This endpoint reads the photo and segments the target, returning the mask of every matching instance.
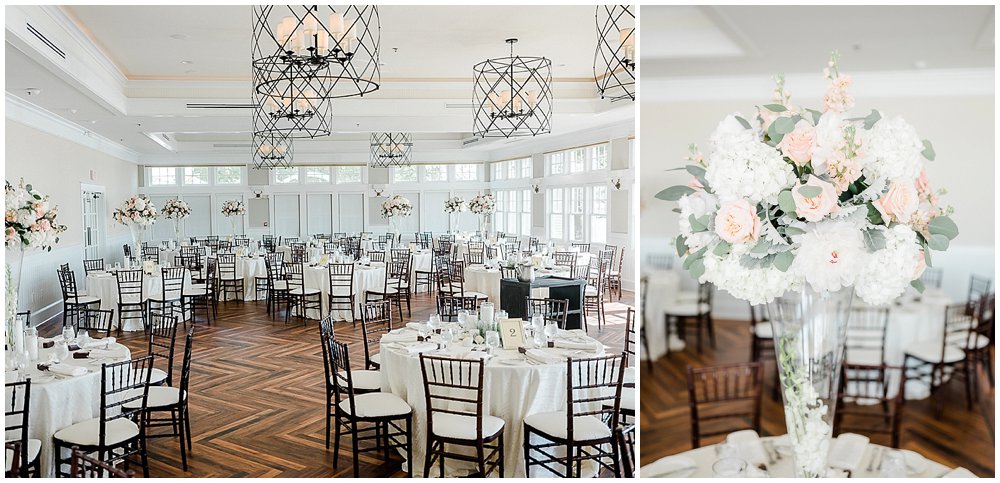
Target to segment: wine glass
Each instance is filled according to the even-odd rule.
[[[444,348],[449,349],[451,344],[454,339],[454,333],[450,327],[442,328],[441,335],[442,339],[444,343]]]
[[[72,325],[68,325],[63,327],[62,334],[63,340],[67,345],[76,338],[75,331]]]
[[[739,458],[730,457],[728,458],[722,458],[716,461],[713,465],[713,471],[714,477],[721,478],[741,478],[745,477],[745,472],[747,465],[746,461]]]
[[[418,327],[418,333],[422,339],[426,340],[429,336],[431,332],[431,328],[426,324],[419,324]]]
[[[499,332],[494,330],[486,331],[486,340],[485,340],[488,350],[488,354],[493,355],[495,351],[500,345],[500,337]]]
[[[439,332],[441,325],[441,321],[440,316],[435,314],[430,316],[428,321],[428,325],[435,333]]]
[[[70,355],[69,347],[66,341],[57,344],[57,349],[55,353],[56,363],[60,362],[67,359]]]

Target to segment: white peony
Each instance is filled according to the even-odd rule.
[[[879,227],[886,239],[886,247],[870,254],[869,260],[864,266],[855,283],[855,293],[869,305],[884,305],[902,295],[910,284],[921,260],[920,249],[915,232],[907,226],[898,224],[890,228]]]
[[[835,291],[853,284],[858,274],[868,259],[861,230],[852,222],[837,220],[828,220],[810,225],[812,229],[797,237],[800,244],[792,269],[817,291]]]
[[[923,144],[915,129],[902,118],[898,116],[878,121],[871,130],[867,132],[863,143],[865,147],[865,158],[863,162],[863,171],[866,178],[872,182],[883,180],[902,178],[914,180],[918,177],[922,168],[922,158]]]
[[[754,132],[746,128],[735,117],[741,114],[737,113],[726,116],[719,124],[715,131],[711,134],[710,139],[711,143],[715,146],[729,144],[735,142],[750,142],[754,140],[755,136]]]
[[[144,210],[146,206],[146,203],[144,199],[138,196],[135,200],[134,205],[134,209],[140,211]]]
[[[822,173],[826,171],[826,164],[842,146],[844,143],[844,134],[843,130],[846,124],[844,114],[832,111],[828,111],[822,115],[816,126],[816,138],[811,161],[814,173]]]
[[[27,227],[33,224],[37,221],[37,217],[35,212],[30,209],[24,209],[17,212],[17,223],[26,227]]]
[[[796,180],[791,164],[785,162],[780,152],[753,137],[747,138],[737,136],[726,138],[728,142],[719,143],[709,157],[705,177],[711,188],[718,196],[721,201],[729,201],[743,198],[754,204],[776,196],[783,190],[793,185]]]
[[[718,257],[710,253],[706,254],[704,261],[706,269],[702,279],[714,284],[720,289],[728,292],[738,299],[745,300],[754,305],[767,303],[789,290],[797,290],[797,281],[795,276],[791,271],[783,272],[773,267],[751,269],[743,266],[740,261],[742,255],[738,249],[724,257]]]

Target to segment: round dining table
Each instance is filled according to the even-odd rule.
[[[386,270],[385,264],[381,262],[373,262],[369,265],[364,265],[355,261],[352,291],[354,295],[354,309],[353,320],[351,311],[346,309],[340,309],[333,311],[333,320],[344,321],[352,321],[360,318],[365,300],[365,291],[370,290],[383,290],[385,282]],[[307,311],[306,318],[321,319],[330,313],[329,300],[330,286],[329,267],[321,265],[303,267],[303,281],[307,289],[316,289],[320,290],[321,306],[321,314],[312,309]]]
[[[30,439],[41,440],[39,458],[42,477],[55,477],[53,436],[57,431],[82,421],[99,417],[102,386],[102,363],[118,362],[130,359],[130,350],[110,337],[106,346],[102,339],[95,339],[84,348],[90,351],[90,357],[83,359],[75,359],[71,356],[59,362],[61,366],[78,367],[87,370],[84,374],[73,376],[57,375],[49,371],[38,370],[37,364],[49,362],[56,353],[57,344],[50,348],[41,348],[41,342],[51,339],[39,338],[38,360],[31,361],[25,371],[24,376],[31,379],[31,389],[28,430]],[[17,370],[5,372],[5,382],[15,382],[20,377]],[[11,395],[9,388],[5,398],[9,403]],[[52,340],[62,341],[61,335]],[[65,450],[64,457],[69,456],[69,451]]]
[[[489,301],[498,306],[500,305],[500,282],[502,278],[501,270],[497,268],[486,268],[482,265],[471,265],[463,268],[464,282],[464,291],[469,292],[478,292],[487,295]],[[536,277],[549,276],[569,277],[571,272],[556,267],[553,269],[535,268]],[[532,288],[532,298],[546,298],[548,293],[548,288]]]
[[[747,476],[789,478],[793,477],[794,467],[788,434],[771,437],[761,437],[755,449],[746,443],[736,444],[731,447],[734,454],[722,454],[722,443],[704,446],[681,453],[664,457],[640,468],[639,473],[640,478],[697,478],[714,476],[713,465],[720,459],[727,456],[742,459],[747,465]],[[850,471],[849,478],[869,478],[882,476],[880,464],[884,464],[887,451],[895,449],[867,442],[867,438],[856,434],[846,433],[832,439],[829,462],[832,468],[827,476],[847,477],[846,471]],[[963,468],[951,469],[941,464],[927,459],[913,451],[900,450],[905,461],[907,477],[918,478],[949,476],[975,476]],[[835,456],[839,439],[845,439],[845,457],[839,458]],[[864,449],[859,452],[856,446],[865,445]],[[766,470],[761,470],[758,465],[763,466]]]
[[[100,298],[100,310],[113,310],[117,314],[119,298],[119,294],[116,273],[116,268],[109,271],[95,271],[88,274],[86,280],[87,294]],[[144,274],[143,279],[142,298],[147,299],[151,296],[161,296],[163,288],[162,276],[158,265],[151,273]],[[140,319],[136,318],[128,320],[122,328],[123,331],[138,331],[145,330]],[[192,283],[190,273],[185,271],[184,285],[189,287]],[[118,326],[120,320],[117,316],[113,318],[114,327]]]
[[[486,359],[483,383],[484,411],[490,415],[504,419],[504,452],[506,477],[526,477],[523,455],[523,419],[531,414],[554,411],[566,411],[566,357],[580,358],[602,356],[605,350],[603,344],[588,336],[581,330],[560,331],[555,337],[557,348],[538,348],[550,358],[547,363],[530,359],[515,349],[497,349],[494,355]],[[397,329],[384,336],[380,343],[382,391],[391,393],[405,400],[414,409],[412,440],[413,468],[418,472],[422,471],[426,449],[426,424],[427,412],[419,356],[421,352],[433,355],[456,358],[478,358],[483,356],[463,339],[456,339],[448,349],[439,349],[433,338],[430,344],[416,341],[418,323],[411,323],[405,328]],[[445,471],[448,477],[464,476],[475,472],[475,465],[449,459]],[[561,341],[593,344],[591,350],[558,348]],[[532,469],[532,476],[554,476],[536,467]],[[437,474],[436,466],[432,473]]]

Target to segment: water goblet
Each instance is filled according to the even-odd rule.
[[[62,333],[63,340],[67,345],[76,338],[75,331],[72,325],[68,325],[63,328]]]
[[[558,328],[555,322],[549,322],[545,324],[544,331],[547,341],[551,342],[555,340],[554,339],[558,331]]]
[[[450,327],[442,328],[441,334],[442,340],[444,344],[444,349],[449,349],[451,345],[454,340],[455,335],[453,331]]]
[[[488,354],[493,355],[495,351],[500,345],[500,337],[498,331],[491,330],[486,332],[486,340],[485,340],[488,350]]]

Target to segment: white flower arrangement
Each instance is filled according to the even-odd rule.
[[[124,201],[121,206],[114,211],[113,216],[116,222],[123,225],[135,225],[143,227],[147,227],[155,223],[158,213],[157,209],[148,196],[144,194],[130,196]]]
[[[450,214],[459,213],[465,211],[466,207],[464,201],[461,197],[456,196],[445,200],[444,207],[444,211]]]
[[[49,251],[59,241],[58,234],[66,230],[66,226],[58,223],[56,219],[59,208],[50,206],[49,196],[40,194],[21,179],[16,187],[9,182],[5,182],[5,246],[9,249],[35,250],[39,249]]]
[[[494,196],[491,194],[487,194],[483,195],[478,195],[468,202],[468,207],[470,212],[479,215],[489,215],[494,213],[496,209],[496,204]]]
[[[246,212],[246,208],[244,204],[241,200],[228,200],[223,203],[221,211],[222,214],[227,217],[240,216],[244,215]]]
[[[406,198],[400,195],[396,195],[384,202],[383,201],[381,214],[383,218],[390,219],[396,217],[403,217],[410,216],[413,208],[411,202]]]
[[[779,76],[773,103],[759,106],[757,115],[749,120],[737,114],[725,117],[710,138],[714,150],[706,159],[693,144],[686,170],[694,177],[688,185],[670,187],[656,195],[660,199],[678,202],[680,234],[675,243],[679,256],[686,257],[683,266],[694,278],[710,283],[754,304],[768,303],[788,290],[799,290],[806,284],[818,291],[832,291],[849,286],[867,304],[882,305],[903,294],[909,284],[923,291],[919,277],[930,261],[930,250],[944,251],[959,232],[949,215],[953,209],[940,207],[923,168],[924,161],[934,161],[935,153],[930,141],[921,141],[914,128],[898,117],[884,119],[876,109],[864,117],[849,117],[845,112],[855,104],[848,91],[852,79],[839,73],[835,52],[825,72],[831,83],[821,111],[794,106]],[[469,210],[476,212],[473,199]]]
[[[178,220],[183,219],[190,215],[192,211],[189,204],[182,200],[176,199],[169,199],[164,205],[161,211],[163,217],[166,218]]]

